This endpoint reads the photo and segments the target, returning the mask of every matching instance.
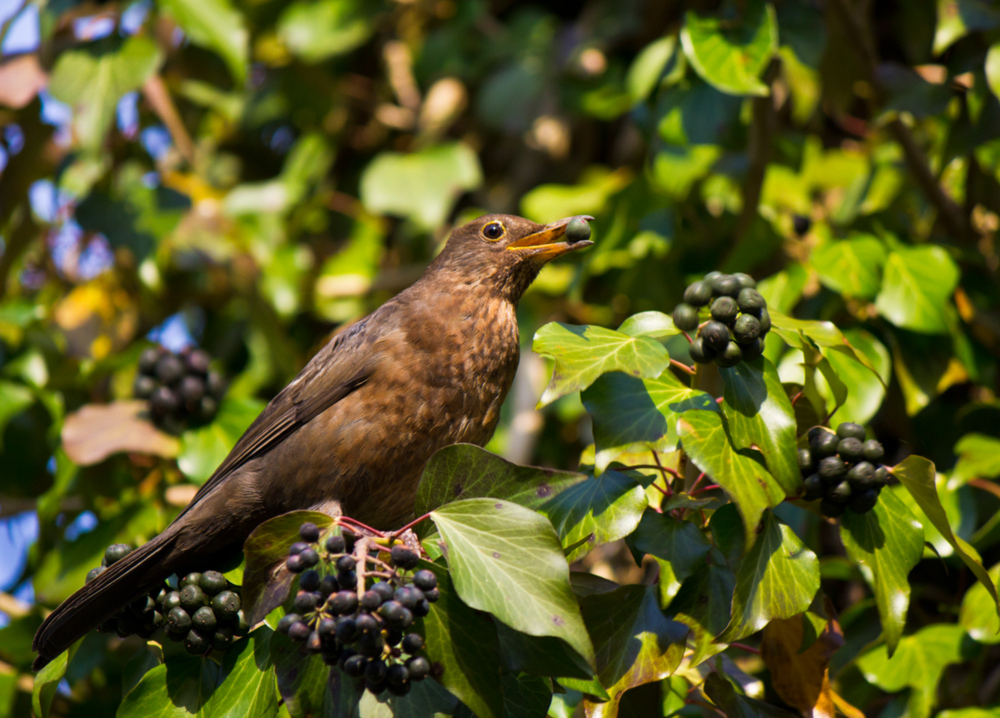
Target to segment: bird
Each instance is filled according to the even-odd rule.
[[[364,318],[336,334],[268,404],[184,510],[159,535],[125,556],[70,596],[44,620],[33,639],[36,671],[137,597],[153,589],[172,574],[183,575],[239,550],[250,533],[262,522],[289,511],[307,509],[348,516],[377,529],[397,528],[412,514],[416,489],[424,465],[439,448],[456,443],[485,444],[493,434],[518,364],[520,347],[516,305],[547,261],[590,245],[590,216],[578,215],[543,225],[514,215],[488,214],[455,229],[419,280]]]

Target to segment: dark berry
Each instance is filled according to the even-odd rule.
[[[292,640],[300,642],[307,640],[309,636],[312,632],[309,626],[303,621],[299,620],[291,625],[288,632],[288,637]]]
[[[234,633],[232,628],[221,626],[216,629],[211,639],[212,647],[218,650],[225,650],[233,643],[234,637]]]
[[[738,282],[741,288],[741,289],[752,288],[756,288],[756,281],[748,274],[740,272],[732,275]]]
[[[160,358],[157,362],[155,370],[156,376],[163,384],[173,384],[180,381],[185,372],[183,362],[176,355],[170,354],[166,354]]]
[[[133,396],[140,399],[148,399],[153,393],[157,387],[156,380],[152,377],[140,374],[136,376],[133,385]]]
[[[182,589],[190,585],[200,586],[202,575],[200,572],[193,572],[184,576],[178,583],[178,588]]]
[[[426,598],[425,598],[417,604],[412,610],[415,617],[420,618],[426,616],[430,613],[430,601]],[[435,596],[439,595],[439,589],[435,588],[427,592],[427,594],[434,594]]]
[[[355,571],[351,571],[347,572],[339,572],[337,575],[337,580],[342,590],[348,590],[353,592],[356,588],[357,584],[357,577]]]
[[[711,305],[710,313],[713,319],[728,326],[732,326],[737,319],[739,309],[735,300],[731,297],[727,296],[716,298]]]
[[[228,588],[228,582],[221,572],[209,570],[203,573],[199,583],[199,585],[207,596],[214,596]]]
[[[676,306],[672,313],[672,318],[675,326],[679,329],[686,332],[692,332],[699,326],[699,319],[698,310],[689,304],[681,303]]]
[[[313,568],[302,573],[299,580],[299,588],[306,591],[319,591],[321,580],[319,573]]]
[[[723,352],[716,357],[716,363],[721,367],[731,367],[735,366],[743,361],[743,353],[741,348],[735,341],[730,341]]]
[[[394,600],[407,608],[412,610],[416,604],[425,599],[423,593],[419,588],[404,586],[396,590],[394,596]]]
[[[871,488],[875,488],[877,483],[875,477],[876,470],[874,465],[867,461],[861,461],[851,468],[847,474],[847,478],[851,483],[852,487],[861,491]]]
[[[299,541],[292,544],[289,549],[289,555],[297,555],[310,548],[310,546],[307,542]]]
[[[700,336],[704,343],[705,347],[715,352],[719,352],[724,351],[730,339],[728,330],[726,326],[720,322],[714,321],[708,321],[702,328]]]
[[[386,680],[387,672],[387,667],[385,662],[381,660],[374,660],[368,662],[364,672],[366,680],[376,683],[381,683]]]
[[[379,609],[377,613],[381,616],[388,622],[394,624],[398,624],[403,620],[405,608],[398,602],[394,600],[386,601]]]
[[[306,640],[306,649],[308,652],[313,654],[320,653],[323,647],[323,643],[322,638],[318,632],[314,630],[309,635]]]
[[[214,371],[210,371],[207,376],[206,381],[206,389],[212,396],[220,400],[226,392],[226,381],[220,374]]]
[[[723,275],[711,279],[711,284],[714,296],[727,296],[736,297],[741,288],[740,280],[731,275]]]
[[[852,496],[848,504],[851,511],[857,514],[863,514],[873,509],[877,502],[879,493],[876,489],[869,488],[858,493]]]
[[[161,601],[161,608],[164,612],[168,612],[174,608],[180,607],[180,595],[179,591],[171,591],[166,593]]]
[[[708,304],[712,296],[712,289],[710,284],[704,281],[695,281],[686,288],[683,297],[683,302],[693,307],[699,307]]]
[[[813,472],[815,466],[812,457],[810,450],[806,448],[798,449],[798,456],[797,454],[799,468],[804,475],[807,475]]]
[[[884,487],[888,481],[888,470],[884,465],[879,465],[875,470],[875,485],[879,488]]]
[[[214,611],[208,606],[202,606],[193,613],[191,617],[193,626],[204,634],[209,635],[216,627],[218,621]]]
[[[847,473],[848,467],[837,455],[824,457],[818,464],[817,472],[820,477],[828,483],[838,483]]]
[[[180,590],[180,597],[181,605],[186,611],[193,612],[205,604],[205,594],[198,585],[189,585]]]
[[[106,570],[106,567],[100,566],[95,568],[88,572],[85,579],[85,583],[89,583]]]
[[[419,562],[419,555],[407,547],[400,545],[392,546],[391,553],[392,562],[398,567],[404,570],[408,570],[414,568]]]
[[[310,613],[315,609],[318,602],[318,598],[317,594],[307,591],[299,591],[294,600],[294,607],[297,613]]]
[[[277,627],[277,632],[287,635],[292,625],[293,625],[301,621],[301,616],[295,613],[285,614],[278,622]]]
[[[847,507],[846,503],[835,502],[825,497],[821,502],[820,507],[821,514],[831,518],[838,518],[844,513]]]
[[[751,314],[742,314],[736,321],[733,330],[734,338],[741,344],[748,344],[756,340],[761,334],[761,325],[759,320]]]
[[[195,414],[195,418],[201,422],[208,422],[216,415],[219,406],[218,402],[215,398],[206,395],[202,397],[198,404]]]
[[[379,594],[372,590],[368,590],[363,593],[359,601],[359,606],[361,610],[370,611],[376,610],[382,603],[382,599]]]
[[[852,494],[852,489],[849,481],[845,480],[830,487],[827,491],[826,498],[837,503],[844,503],[848,501]]]
[[[840,440],[837,447],[837,451],[843,460],[853,463],[862,460],[864,456],[864,450],[862,442],[858,439],[853,437],[849,437]]]
[[[350,644],[356,641],[360,632],[358,627],[358,623],[355,619],[345,616],[337,620],[335,631],[337,639],[344,644]]]
[[[765,308],[760,311],[758,317],[761,326],[760,333],[762,339],[770,330],[772,325],[770,315],[767,309]]]
[[[302,560],[300,555],[296,554],[290,556],[286,561],[286,566],[289,571],[293,573],[300,573],[306,569],[306,567]]]
[[[708,348],[701,337],[696,337],[689,346],[689,353],[692,360],[700,364],[707,364],[713,361],[716,355],[715,351]]]
[[[436,602],[440,597],[440,588],[435,588],[424,591],[425,599],[430,602]]]
[[[316,565],[319,561],[319,555],[317,551],[311,547],[302,551],[298,556],[304,566],[310,568]]]
[[[132,549],[128,544],[120,543],[109,546],[104,553],[103,562],[105,566],[110,566],[131,553]]]
[[[336,615],[345,615],[353,613],[357,610],[358,604],[358,598],[355,592],[341,590],[328,599],[328,604],[332,612]]]
[[[861,425],[851,422],[844,422],[839,425],[836,430],[837,436],[841,439],[854,438],[860,441],[864,441],[865,437],[865,430]]]
[[[375,583],[371,586],[370,590],[378,595],[382,602],[390,600],[394,597],[395,592],[393,588],[389,583],[380,581]]]
[[[192,623],[190,614],[181,607],[176,607],[169,611],[166,618],[167,631],[176,634],[183,634],[190,630]]]
[[[159,358],[166,352],[161,346],[147,348],[143,350],[139,357],[138,364],[139,371],[144,374],[151,375],[155,372],[156,366]]]
[[[187,375],[181,380],[178,392],[181,403],[193,410],[198,405],[205,393],[205,389],[204,382],[199,378],[191,375]]]
[[[327,616],[323,616],[319,621],[316,629],[321,636],[325,638],[328,638],[335,635],[337,627],[337,620]]]
[[[883,458],[885,453],[882,444],[878,441],[874,439],[864,441],[863,448],[863,454],[865,459],[871,463],[876,464]]]
[[[424,646],[424,639],[420,634],[414,633],[409,633],[401,640],[401,647],[403,651],[409,654],[415,654]]]
[[[824,485],[822,478],[817,474],[813,473],[808,476],[803,480],[804,496],[805,500],[813,500],[823,497]]]
[[[211,649],[212,645],[211,638],[207,635],[205,635],[196,630],[192,629],[187,634],[184,640],[184,646],[187,651],[195,655],[203,655]]]
[[[375,657],[380,656],[383,652],[384,642],[380,631],[374,631],[361,633],[357,640],[358,652],[369,657]]]
[[[414,585],[424,591],[436,588],[438,584],[436,576],[432,571],[426,569],[422,569],[413,574],[413,585]]]
[[[339,584],[335,576],[331,575],[327,575],[322,578],[318,588],[318,592],[325,597],[333,593],[337,592],[340,588]]]
[[[751,362],[762,356],[765,346],[762,337],[759,337],[752,342],[743,344],[739,344],[742,350],[743,358],[744,362]]]
[[[316,543],[319,539],[320,531],[316,524],[311,522],[307,522],[302,524],[299,530],[299,534],[303,541],[311,543]]]
[[[810,446],[814,459],[822,460],[820,459],[836,454],[839,442],[835,434],[824,430],[820,430],[814,435],[810,432]]]
[[[364,656],[356,654],[349,657],[345,660],[342,668],[345,674],[353,678],[358,678],[364,675],[366,666],[368,659]]]
[[[346,573],[354,570],[356,566],[356,563],[353,557],[349,555],[344,555],[337,559],[336,566],[338,572]]]
[[[800,238],[807,233],[811,226],[811,219],[802,215],[796,214],[793,217],[793,230]]]
[[[388,646],[393,647],[397,646],[402,640],[404,636],[403,632],[398,629],[393,629],[385,631],[384,636],[385,641]]]
[[[388,667],[386,677],[386,681],[390,687],[395,686],[401,686],[409,682],[409,671],[404,665],[396,663]]]
[[[759,291],[753,288],[742,288],[737,298],[737,304],[741,312],[754,316],[758,316],[759,312],[766,308],[766,301]]]
[[[192,373],[204,375],[208,373],[210,361],[209,355],[201,349],[195,349],[186,354],[184,359],[187,370]]]
[[[416,656],[405,662],[410,675],[410,679],[414,681],[418,681],[423,679],[430,674],[431,667],[429,662],[424,656]]]
[[[336,554],[343,553],[345,549],[345,542],[343,536],[339,535],[331,535],[326,539],[325,546],[326,550],[330,553],[334,553]]]

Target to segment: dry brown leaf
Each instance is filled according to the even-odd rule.
[[[66,418],[62,432],[62,444],[69,458],[76,464],[85,466],[95,464],[117,452],[134,452],[158,455],[164,457],[175,457],[179,454],[180,443],[178,439],[159,430],[150,422],[140,416],[146,405],[145,401],[131,400],[99,405],[95,404],[86,405]]]
[[[47,85],[48,77],[39,63],[37,53],[30,53],[10,59],[0,65],[0,105],[15,109],[20,109],[26,106],[33,100],[37,93]]]
[[[803,618],[801,614],[788,619],[774,619],[764,629],[761,644],[761,655],[771,674],[773,687],[784,702],[796,708],[807,718],[834,718],[834,701],[828,675],[828,665],[831,657],[843,644],[843,638],[835,621],[829,622],[823,632],[807,650],[800,652],[803,641]]]

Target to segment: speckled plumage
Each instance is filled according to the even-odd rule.
[[[272,400],[190,504],[164,532],[117,563],[69,598],[48,617],[35,636],[36,668],[48,662],[93,627],[169,575],[209,566],[221,555],[241,546],[248,534],[263,521],[291,510],[313,508],[350,516],[377,528],[398,528],[412,512],[414,494],[424,464],[440,447],[457,442],[484,444],[495,430],[501,406],[513,380],[520,355],[516,303],[547,260],[590,242],[558,242],[571,218],[543,227],[522,218],[490,214],[456,230],[420,280],[362,320],[335,336],[285,389]],[[505,231],[500,238],[488,237],[498,225]]]

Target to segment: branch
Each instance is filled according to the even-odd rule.
[[[189,165],[194,165],[195,157],[195,145],[187,131],[165,86],[162,79],[159,75],[154,75],[142,86],[142,92],[153,109],[169,131],[179,152]]]

